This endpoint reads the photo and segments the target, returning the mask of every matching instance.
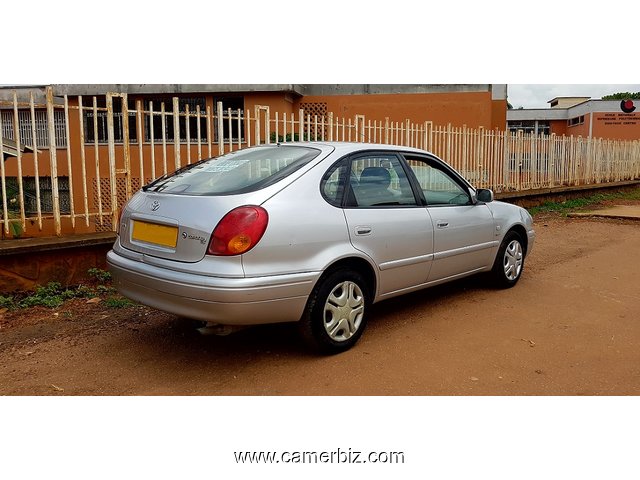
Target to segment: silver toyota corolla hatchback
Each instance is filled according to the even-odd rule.
[[[336,352],[350,348],[362,334],[372,303],[481,272],[490,272],[496,284],[506,288],[515,285],[522,274],[526,254],[531,251],[535,237],[530,214],[518,206],[495,201],[490,190],[477,190],[443,161],[425,151],[406,147],[356,143],[314,143],[264,144],[193,164],[148,184],[130,200],[122,212],[117,239],[107,258],[118,290],[130,299],[178,315],[220,325],[249,325],[282,322],[298,322],[304,337],[321,351]]]

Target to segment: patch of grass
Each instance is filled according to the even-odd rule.
[[[584,197],[567,200],[563,202],[546,202],[538,206],[527,209],[532,216],[541,213],[555,212],[565,215],[571,211],[590,207],[594,207],[606,201],[617,200],[640,200],[640,188],[628,192],[602,193],[592,195]]]
[[[108,298],[104,301],[104,305],[110,308],[124,308],[134,306],[136,305],[136,303],[126,298],[117,296],[113,296]]]
[[[86,285],[82,284],[72,287],[64,287],[58,282],[50,282],[43,286],[37,286],[35,292],[20,292],[13,296],[0,296],[0,308],[14,309],[41,306],[55,308],[62,306],[66,300],[76,298],[107,297],[105,304],[112,308],[122,308],[132,306],[137,304],[116,294],[116,289],[111,286],[111,273],[100,269],[92,268],[87,271],[93,285]]]
[[[87,271],[88,276],[94,280],[97,284],[103,284],[111,281],[111,273],[107,271],[97,268],[92,268]]]
[[[49,282],[46,286],[37,286],[35,293],[32,294],[22,299],[17,305],[23,308],[35,306],[43,306],[53,308],[61,306],[65,300],[76,297],[75,291],[71,289],[63,289],[59,282]]]
[[[116,292],[116,290],[114,287],[103,285],[98,285],[94,291],[98,294],[112,294]]]
[[[13,297],[11,296],[1,296],[0,294],[0,309],[2,308],[6,308],[10,309],[15,308],[15,301]]]
[[[96,296],[96,290],[95,290],[89,286],[81,284],[82,285],[78,285],[75,289],[75,294],[74,296],[78,298],[91,298],[95,296]]]

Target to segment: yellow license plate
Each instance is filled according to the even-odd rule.
[[[176,248],[177,240],[178,231],[177,227],[156,224],[139,221],[133,221],[132,239],[136,241],[140,241],[167,247]]]

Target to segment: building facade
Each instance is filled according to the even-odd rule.
[[[241,85],[213,84],[54,84],[52,89],[59,100],[66,94],[73,105],[81,95],[86,101],[96,96],[100,108],[107,92],[127,93],[131,109],[139,99],[147,105],[151,102],[159,109],[162,102],[168,110],[173,97],[180,97],[182,106],[190,103],[193,112],[198,104],[203,112],[207,106],[213,109],[218,102],[222,102],[224,109],[253,111],[256,105],[267,106],[274,111],[291,114],[303,108],[307,114],[322,116],[329,112],[339,116],[363,115],[367,118],[384,119],[400,122],[410,119],[414,122],[430,121],[438,125],[467,126],[471,128],[505,129],[506,108],[506,84],[403,84],[399,85],[381,84],[247,84]],[[0,100],[11,100],[15,91],[19,101],[28,102],[32,93],[36,103],[43,103],[46,85],[26,87],[0,87]]]
[[[605,102],[579,98],[558,100],[552,109],[507,111],[506,85],[141,85],[105,85],[43,85],[0,88],[0,191],[0,229],[4,238],[113,231],[117,225],[118,211],[131,195],[149,181],[195,161],[260,143],[297,140],[319,140],[388,143],[427,149],[447,160],[477,185],[502,192],[638,178],[639,119],[633,101]],[[549,134],[543,138],[511,135],[506,128],[508,118],[510,130]],[[627,139],[599,141],[597,137]],[[591,136],[594,142],[582,141]]]
[[[0,129],[5,160],[2,164],[2,233],[13,237],[37,228],[41,235],[68,231],[78,233],[113,230],[113,214],[133,192],[152,179],[198,159],[266,141],[330,138],[345,140],[392,142],[405,144],[426,138],[426,124],[464,128],[504,129],[506,125],[506,85],[416,85],[383,85],[363,84],[341,85],[297,84],[249,85],[205,84],[57,84],[0,87]],[[10,231],[19,224],[19,233]]]
[[[506,114],[508,128],[512,131],[522,131],[526,133],[563,135],[579,137],[589,137],[620,140],[640,140],[640,108],[640,100],[598,100],[585,97],[558,97],[549,101],[551,108],[541,109],[509,109]]]

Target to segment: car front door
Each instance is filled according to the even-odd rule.
[[[497,244],[495,226],[492,214],[488,207],[482,202],[474,202],[467,187],[457,174],[435,159],[415,156],[405,158],[421,190],[433,223],[434,233],[434,259],[428,280],[430,283],[443,281],[485,269],[492,262],[492,252]]]
[[[386,296],[421,285],[427,282],[433,255],[433,225],[427,209],[420,205],[412,189],[405,170],[398,156],[391,152],[361,154],[348,159],[344,166],[348,176],[345,189],[344,212],[352,245],[357,249],[369,256],[379,268],[379,279],[378,292],[379,296]]]

